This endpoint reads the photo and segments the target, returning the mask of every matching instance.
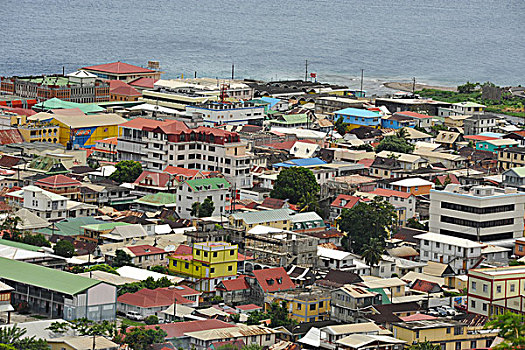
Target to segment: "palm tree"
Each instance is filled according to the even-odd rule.
[[[363,260],[364,259],[365,263],[371,267],[377,266],[381,260],[382,256],[384,250],[383,245],[382,246],[377,238],[371,238],[368,244],[364,245],[362,255]]]
[[[405,139],[409,136],[408,132],[404,129],[406,128],[402,128],[397,131],[397,137]]]
[[[439,350],[441,349],[440,345],[436,344],[433,344],[428,341],[424,341],[426,342],[419,342],[412,345],[407,349],[412,350]]]
[[[199,217],[200,208],[201,204],[198,202],[194,202],[192,205],[190,213],[191,216],[195,217]]]
[[[309,192],[308,192],[304,195],[303,195],[297,205],[301,212],[309,211],[313,211],[317,212],[321,209],[320,208],[318,201],[317,196]]]

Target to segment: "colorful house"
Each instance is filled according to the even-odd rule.
[[[515,140],[509,139],[489,139],[491,140],[486,140],[478,141],[476,144],[476,149],[480,150],[489,151],[494,153],[498,153],[501,150],[505,148],[516,147],[519,145],[519,142]]]
[[[343,118],[343,122],[349,124],[348,128],[352,129],[360,127],[365,126],[376,128],[380,128],[381,124],[380,114],[368,110],[353,108],[346,108],[334,112],[334,119],[336,122],[339,118]]]
[[[289,311],[289,317],[301,323],[306,322],[322,321],[330,319],[330,302],[331,296],[328,290],[317,287],[310,290],[293,290],[286,292],[279,292],[268,295],[265,299],[267,301],[265,306],[268,311],[272,302],[280,303],[285,302]]]
[[[79,115],[54,115],[52,123],[59,125],[59,143],[65,146],[71,144],[72,149],[76,146],[84,148],[90,148],[94,146],[96,141],[119,136],[119,130],[118,126],[127,120],[116,114],[98,114],[89,116]]]
[[[407,116],[399,115],[395,114],[397,115],[389,116],[391,117],[381,119],[381,128],[399,129],[407,127],[408,128],[414,128],[416,125],[416,121],[412,118]]]
[[[239,260],[238,247],[239,246],[224,242],[205,242],[192,244],[191,254],[173,255],[168,257],[169,262],[168,267],[170,271],[183,276],[195,283],[194,288],[204,293],[215,292],[216,287],[221,281],[235,279],[237,274],[238,258]]]

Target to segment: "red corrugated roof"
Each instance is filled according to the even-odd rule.
[[[407,116],[420,119],[433,118],[433,116],[426,115],[410,111],[403,111],[399,112],[394,113],[396,114],[406,116]]]
[[[204,175],[200,170],[196,169],[188,169],[180,167],[172,166],[167,166],[163,171],[172,175],[174,175],[178,182],[179,181],[190,179],[190,180],[196,178],[194,177],[200,173],[200,172]]]
[[[244,311],[249,310],[253,310],[262,309],[262,307],[254,304],[248,304],[244,305],[239,305],[235,307],[237,308]]]
[[[349,209],[353,208],[357,203],[361,201],[365,202],[370,200],[367,198],[362,198],[350,195],[339,194],[337,197],[331,204],[331,206]],[[343,206],[343,201],[347,201],[346,202]]]
[[[185,298],[185,296],[196,295],[200,295],[201,293],[187,286],[177,286],[174,288],[158,288],[153,290],[145,288],[140,290],[135,293],[126,293],[117,298],[118,302],[130,305],[146,308],[172,305],[175,298],[177,304],[193,304],[194,302]]]
[[[24,142],[24,140],[21,135],[18,129],[8,129],[4,130],[0,130],[0,144],[3,145],[16,143],[20,143]]]
[[[261,206],[272,209],[280,209],[285,205],[286,201],[282,199],[279,199],[268,197],[266,198],[265,198],[261,204]]]
[[[365,165],[363,166],[367,167],[370,167],[374,161],[374,159],[362,159],[357,162],[359,164]]]
[[[438,318],[430,315],[419,313],[417,313],[415,314],[399,318],[404,322],[413,321],[434,320]]]
[[[393,197],[409,198],[412,194],[410,193],[392,190],[388,189],[378,188],[373,191],[369,192],[369,193],[377,195],[384,197],[390,197],[395,196]]]
[[[224,286],[224,290],[228,291],[245,290],[249,289],[249,285],[246,281],[244,276],[239,276],[238,278],[230,280],[224,280],[220,283]],[[223,288],[218,288],[219,290]]]
[[[149,245],[141,245],[137,246],[131,246],[126,248],[131,251],[135,256],[139,256],[152,255],[166,253],[165,250]]]
[[[115,62],[111,63],[85,67],[81,69],[117,74],[143,73],[154,73],[155,71],[126,63],[122,62]]]
[[[141,183],[146,179],[150,179],[153,183],[149,186],[163,187],[167,186],[168,183],[170,179],[170,175],[167,173],[162,173],[144,170],[135,181],[134,184],[137,185],[146,185]]]
[[[30,109],[15,107],[2,106],[1,109],[6,110],[8,111],[16,114],[19,115],[31,116],[37,113],[37,112],[31,109]]]
[[[111,138],[107,138],[102,140],[98,140],[95,142],[100,143],[105,143],[115,145],[117,145],[118,141],[117,137],[113,137]]]
[[[430,293],[435,287],[440,288],[438,284],[436,283],[431,282],[418,279],[414,282],[414,283],[411,289],[426,293]]]
[[[484,141],[491,140],[495,140],[499,138],[486,136],[480,135],[465,135],[464,138],[469,140]]]
[[[110,87],[110,94],[112,94],[124,96],[141,96],[143,95],[139,92],[133,87],[126,84],[127,85],[118,86],[112,89]]]
[[[207,320],[203,320],[171,323],[155,325],[150,325],[142,326],[146,329],[154,329],[157,327],[159,327],[167,333],[166,338],[178,338],[182,336],[186,333],[200,331],[226,328],[235,327],[235,325],[218,320],[214,319],[209,319]],[[136,327],[131,327],[127,329],[135,328]]]
[[[182,244],[180,244],[172,254],[175,255],[192,255],[192,248],[189,246]]]
[[[273,268],[258,270],[254,270],[253,274],[264,292],[273,292],[294,289],[295,285],[287,274],[283,267]]]
[[[143,88],[153,89],[154,87],[154,83],[158,81],[159,80],[152,78],[142,77],[131,81],[128,84],[132,86],[135,86]]]
[[[59,175],[55,175],[44,178],[37,181],[35,183],[36,186],[43,186],[55,188],[62,187],[76,186],[80,186],[81,182],[64,175],[60,174]]]

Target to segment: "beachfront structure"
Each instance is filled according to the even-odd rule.
[[[237,274],[238,252],[238,246],[223,242],[205,242],[201,243],[194,243],[191,248],[191,252],[186,252],[189,254],[172,255],[168,257],[169,262],[168,267],[171,272],[185,277],[195,283],[195,289],[205,293],[214,292],[216,287],[221,281],[226,280],[235,279]]]
[[[501,189],[490,186],[475,186],[470,189],[457,185],[449,184],[443,191],[434,190],[430,191],[429,231],[449,236],[496,244],[506,246],[512,246],[515,238],[523,237],[525,197],[525,193],[519,193],[514,189]]]
[[[51,318],[62,318],[66,320],[85,318],[95,321],[110,320],[116,320],[116,307],[117,291],[115,286],[97,280],[91,279],[66,272],[33,264],[27,263],[5,258],[0,258],[0,280],[14,289],[11,295],[13,305],[22,305],[35,313],[45,315]]]
[[[202,105],[192,106],[186,106],[186,112],[191,115],[195,114],[203,119],[205,126],[212,126],[225,124],[234,125],[244,125],[248,124],[253,125],[262,125],[264,118],[264,106],[248,102],[221,103],[219,102],[210,102]]]
[[[160,79],[161,73],[160,71],[153,70],[133,65],[118,61],[120,62],[115,62],[80,68],[80,71],[88,72],[102,79],[115,80],[121,80],[126,82],[141,78],[147,78]],[[108,88],[108,96],[109,94],[109,86]]]
[[[0,77],[0,92],[7,94],[14,95],[35,100],[39,102],[54,98],[58,98],[67,101],[82,103],[92,103],[109,101],[109,83],[103,81],[99,79],[94,75],[87,72],[82,72],[78,71],[67,75],[29,76],[21,77]]]
[[[343,122],[349,124],[348,128],[351,129],[357,128],[362,126],[366,126],[376,128],[380,128],[381,124],[381,118],[379,114],[375,112],[369,111],[364,109],[350,108],[345,108],[345,109],[334,111],[334,119],[336,122],[339,118],[343,118]]]
[[[201,179],[187,180],[180,185],[177,194],[177,211],[180,217],[187,219],[192,217],[191,212],[193,203],[198,202],[202,204],[206,198],[210,198],[214,204],[214,212],[209,216],[214,216],[225,215],[225,201],[231,186],[227,180],[223,178],[207,178]]]
[[[468,276],[468,312],[485,316],[490,317],[494,315],[500,315],[506,312],[511,312],[521,314],[525,313],[525,305],[522,300],[525,296],[525,266],[514,266],[512,267],[490,268],[476,269],[470,270]]]

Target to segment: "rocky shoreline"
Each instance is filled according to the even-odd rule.
[[[383,84],[383,85],[388,88],[401,91],[412,92],[412,83],[410,82],[406,83],[400,82],[387,82]],[[426,88],[427,89],[433,89],[445,91],[451,91],[455,92],[457,91],[457,87],[453,87],[437,86],[424,84],[416,83],[415,90],[418,91]]]

